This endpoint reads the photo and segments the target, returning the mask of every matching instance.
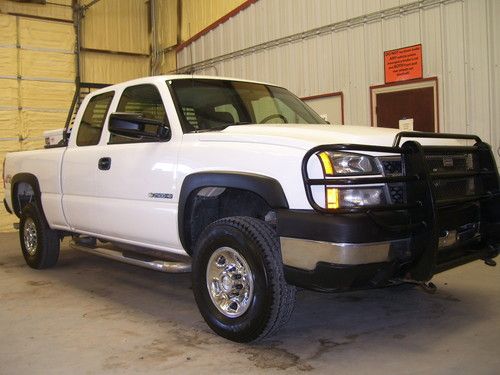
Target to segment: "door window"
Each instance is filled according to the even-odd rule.
[[[104,122],[114,95],[114,92],[108,92],[92,97],[88,103],[84,113],[81,119],[76,142],[77,146],[86,146],[97,145],[99,142],[103,127]]]
[[[141,85],[133,86],[124,90],[121,97],[116,110],[118,112],[124,112],[140,114],[145,118],[167,122],[167,118],[165,108],[162,101],[161,96],[156,86],[149,84],[145,84]],[[110,144],[125,143],[144,142],[141,140],[135,139],[112,134],[111,133],[109,142]]]

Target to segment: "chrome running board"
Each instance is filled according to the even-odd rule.
[[[93,247],[76,244],[74,241],[70,241],[70,246],[71,248],[106,258],[116,260],[125,263],[166,273],[185,273],[191,271],[191,263],[185,262],[180,262],[161,260],[153,259],[143,260],[138,253],[136,257],[126,256],[122,251],[112,250],[100,247]]]

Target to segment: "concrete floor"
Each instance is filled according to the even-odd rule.
[[[324,294],[306,291],[299,291],[295,311],[289,324],[278,335],[258,344],[242,345],[227,341],[212,333],[199,314],[191,292],[189,274],[177,275],[162,274],[71,250],[64,246],[58,266],[50,270],[36,271],[26,266],[18,244],[17,233],[0,234],[0,374],[49,373],[183,373],[192,374],[215,373],[247,374],[260,372],[284,374],[306,372],[348,374],[498,374],[500,363],[500,268],[491,268],[478,261],[434,277],[439,290],[434,296],[419,289],[406,286],[338,294]]]

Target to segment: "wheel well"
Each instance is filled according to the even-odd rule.
[[[14,211],[19,217],[23,209],[27,204],[36,201],[37,197],[35,190],[31,183],[22,181],[17,183],[16,183],[13,189],[13,194],[12,199]]]
[[[187,252],[191,255],[193,247],[204,228],[213,222],[222,218],[234,216],[248,216],[267,221],[272,223],[275,222],[275,214],[273,210],[265,200],[256,193],[246,190],[234,188],[214,187],[204,187],[195,190],[189,196],[186,203],[185,214],[181,229],[184,231],[185,247]]]

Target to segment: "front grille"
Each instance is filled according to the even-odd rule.
[[[454,199],[482,194],[481,183],[479,179],[472,177],[468,178],[464,178],[447,180],[440,180],[440,179],[433,181],[434,190],[435,198],[439,200]]]
[[[476,176],[464,177],[463,174],[471,173],[479,172],[479,164],[477,156],[471,152],[466,153],[453,151],[449,151],[436,154],[427,154],[425,157],[431,177],[433,176],[432,183],[434,190],[434,197],[438,200],[445,200],[458,199],[483,194],[482,180]],[[385,176],[400,176],[404,175],[404,166],[401,157],[388,156],[379,158]],[[403,183],[394,183],[386,185],[391,204],[403,204],[407,203],[407,198],[406,185]],[[462,174],[454,178],[454,174]]]
[[[393,204],[403,204],[406,202],[405,193],[405,188],[403,184],[389,184],[388,187],[390,197],[392,205]]]
[[[435,199],[440,200],[445,200],[458,199],[483,194],[481,179],[475,176],[467,177],[462,175],[465,173],[472,173],[479,172],[479,165],[477,157],[474,153],[465,153],[450,152],[446,153],[441,153],[437,155],[426,155],[426,159],[431,176],[435,175],[432,181]],[[455,178],[453,174],[463,174]]]
[[[399,157],[388,157],[386,158],[382,158],[380,159],[384,172],[385,175],[402,175],[403,171],[401,158]]]
[[[426,155],[426,159],[429,169],[430,173],[466,172],[477,171],[478,167],[478,163],[477,158],[473,153],[454,153],[450,152],[448,153],[444,153],[437,155]]]
[[[403,165],[401,157],[390,156],[388,157],[380,157],[379,159],[385,176],[403,176]],[[406,203],[406,192],[405,185],[401,183],[393,183],[387,185],[389,197],[392,204],[402,204]]]

